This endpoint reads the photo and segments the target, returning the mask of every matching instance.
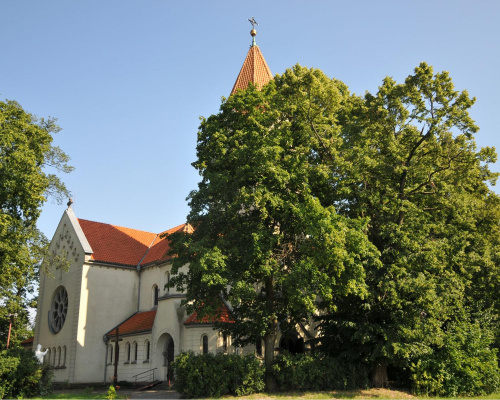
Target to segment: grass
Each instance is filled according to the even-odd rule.
[[[34,399],[101,399],[105,398],[106,392],[88,394],[84,392],[73,392],[69,393],[59,393],[41,397]],[[118,395],[116,399],[126,399],[128,396],[122,396]]]
[[[104,399],[107,394],[107,388],[97,389],[91,388],[93,387],[89,387],[85,389],[65,389],[55,391],[49,395],[35,398],[36,400],[41,399]],[[126,395],[118,392],[117,393],[116,399],[126,399],[130,397]]]
[[[305,399],[387,399],[395,400],[398,399],[416,399],[418,398],[406,392],[386,389],[375,389],[363,390],[342,391],[309,392],[304,392],[294,393],[296,392],[268,395],[260,394],[256,394],[249,396],[242,397],[239,399],[255,400],[259,399],[272,400]]]
[[[282,393],[269,395],[262,393],[241,397],[225,396],[221,400],[228,400],[232,399],[243,400],[290,400],[294,399],[298,400],[313,399],[352,399],[357,400],[362,399],[379,400],[383,399],[394,400],[418,399],[433,400],[439,400],[439,398],[433,397],[421,397],[415,396],[407,392],[387,389],[370,389],[368,390],[338,391],[318,392]],[[36,399],[102,399],[106,397],[107,389],[90,390],[91,388],[84,389],[60,390],[48,396],[41,397]],[[475,400],[486,399],[500,399],[500,392],[492,395],[473,397],[462,397],[453,399]],[[116,399],[129,399],[130,391],[123,392],[122,390],[118,390]]]
[[[249,400],[256,400],[260,399],[267,400],[290,400],[295,399],[299,400],[312,399],[348,399],[361,400],[359,399],[380,400],[384,399],[391,400],[402,400],[411,399],[416,400],[420,399],[431,400],[439,400],[442,398],[433,397],[416,396],[404,391],[384,389],[373,389],[363,390],[344,391],[313,392],[287,393],[269,395],[261,394],[256,394],[239,398],[235,397],[224,397],[224,400],[234,399]],[[469,400],[492,399],[500,399],[500,393],[483,396],[453,398],[453,400]],[[450,400],[449,397],[444,400]]]

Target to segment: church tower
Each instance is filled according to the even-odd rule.
[[[230,94],[234,94],[237,90],[245,90],[250,82],[254,84],[259,90],[270,81],[274,78],[257,44],[255,39],[257,32],[254,27],[257,23],[253,17],[250,21],[253,27],[250,33],[252,37],[252,43],[246,57],[235,83]]]

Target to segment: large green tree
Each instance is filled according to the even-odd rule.
[[[68,173],[73,169],[68,164],[69,158],[60,148],[52,144],[52,135],[60,130],[53,119],[40,119],[26,112],[16,101],[0,101],[0,205],[1,209],[0,220],[0,301],[2,305],[0,313],[2,343],[6,343],[6,328],[9,319],[8,314],[18,313],[16,332],[20,332],[28,317],[26,309],[32,305],[32,295],[39,268],[47,246],[47,241],[43,234],[36,228],[36,223],[44,203],[49,196],[59,201],[68,195],[68,191],[56,172]],[[11,339],[16,342],[17,335]]]
[[[193,164],[202,177],[197,189],[189,195],[191,211],[187,220],[194,228],[193,234],[172,234],[172,253],[176,255],[171,283],[186,292],[188,309],[216,315],[222,299],[230,304],[235,323],[224,326],[238,344],[253,343],[263,338],[265,346],[265,362],[267,369],[267,388],[272,389],[271,370],[278,328],[285,332],[300,323],[308,324],[315,313],[335,310],[337,298],[349,295],[363,297],[365,293],[365,263],[377,264],[378,253],[366,236],[367,220],[339,215],[331,203],[331,173],[342,139],[337,121],[339,113],[351,99],[346,87],[340,82],[329,79],[319,70],[303,68],[297,65],[274,80],[260,91],[252,86],[223,100],[219,113],[202,120],[198,136],[197,161]],[[189,271],[184,273],[178,269],[189,262]]]
[[[366,269],[367,296],[363,299],[352,297],[340,299],[340,306],[324,322],[325,342],[332,352],[373,365],[373,383],[379,387],[388,381],[387,367],[402,371],[414,371],[414,380],[422,370],[422,360],[437,359],[446,352],[450,369],[460,361],[449,357],[460,353],[449,350],[453,343],[460,350],[458,332],[467,324],[474,333],[479,325],[486,339],[479,339],[487,356],[472,367],[465,364],[462,373],[468,368],[472,375],[483,376],[479,371],[487,363],[495,371],[496,360],[492,346],[492,330],[499,311],[499,198],[487,186],[495,182],[497,175],[488,169],[488,164],[497,160],[494,148],[477,149],[473,135],[479,130],[467,112],[474,102],[465,91],[456,91],[447,72],[435,73],[431,67],[423,62],[401,85],[387,77],[376,95],[368,94],[346,113],[343,123],[342,154],[348,168],[333,181],[333,203],[342,214],[352,218],[369,217],[368,235],[381,254],[382,268]],[[428,376],[434,375],[436,381],[449,379],[429,369]],[[442,389],[433,391],[439,394],[454,394]]]
[[[198,159],[194,164],[202,177],[198,190],[191,193],[189,222],[196,228],[193,234],[173,236],[173,252],[178,254],[173,271],[190,262],[190,272],[178,275],[172,282],[186,291],[191,310],[217,312],[219,295],[231,304],[236,323],[226,328],[244,342],[263,337],[268,351],[272,353],[278,325],[283,331],[315,314],[321,317],[322,348],[338,357],[371,366],[374,386],[386,385],[389,371],[412,383],[416,390],[444,395],[481,393],[497,389],[499,378],[494,338],[498,341],[500,274],[500,198],[489,188],[498,176],[487,168],[497,158],[493,148],[477,149],[473,135],[479,130],[467,112],[475,101],[464,91],[456,91],[447,72],[436,73],[424,62],[401,85],[387,77],[375,95],[351,96],[343,83],[328,79],[319,71],[296,66],[259,91],[252,87],[223,101],[220,113],[202,121],[198,139]],[[272,354],[266,354],[266,365],[272,361]]]

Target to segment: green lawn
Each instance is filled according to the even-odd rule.
[[[439,398],[431,397],[420,397],[414,396],[407,392],[384,389],[371,389],[369,390],[343,391],[317,392],[291,393],[285,393],[269,395],[263,393],[240,397],[235,397],[227,396],[222,398],[225,400],[233,399],[244,400],[256,400],[260,399],[269,400],[287,400],[298,399],[302,400],[309,399],[366,399],[387,399],[391,400],[404,399],[414,399],[439,400]],[[36,399],[102,399],[106,397],[107,389],[93,389],[89,388],[85,390],[80,389],[66,390],[67,391],[59,390],[48,396],[41,397]],[[496,393],[488,396],[471,397],[467,398],[463,397],[455,399],[473,400],[474,399],[500,399],[500,393]],[[117,390],[117,399],[126,399],[130,397],[131,390]]]
[[[102,399],[106,398],[107,392],[107,388],[95,389],[90,387],[86,389],[74,389],[60,390],[56,390],[49,395],[35,398],[36,399]],[[126,399],[130,396],[126,396],[130,391],[125,394],[121,394],[118,390],[116,399]]]

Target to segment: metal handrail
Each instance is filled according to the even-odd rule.
[[[148,370],[133,376],[131,377],[134,378],[135,378],[135,383],[137,383],[137,377],[141,375],[148,374],[150,374],[146,377],[152,376],[151,381],[152,382],[154,382],[154,371],[158,368],[154,368],[149,370]],[[149,380],[145,379],[147,380],[145,380],[141,382],[146,382]]]

